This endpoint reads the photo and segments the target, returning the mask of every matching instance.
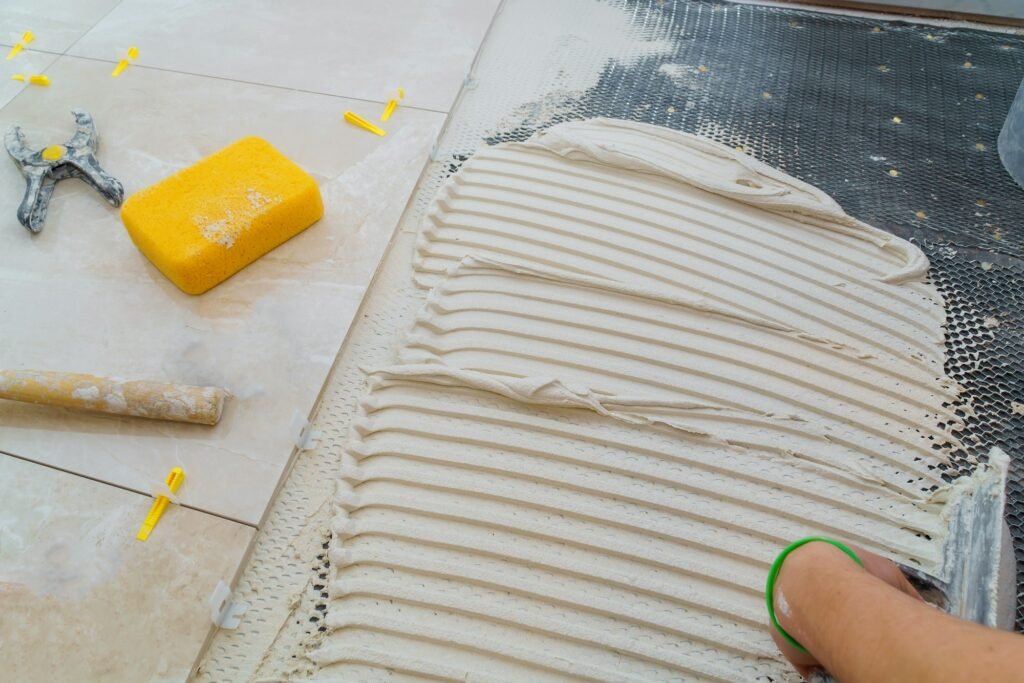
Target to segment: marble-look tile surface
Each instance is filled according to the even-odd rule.
[[[45,74],[47,69],[58,59],[59,55],[31,50],[22,51],[14,59],[7,61],[2,58],[9,52],[10,46],[0,45],[0,109],[25,89],[31,91],[25,96],[34,96],[45,90],[47,86],[38,86],[11,79],[14,74],[26,75]]]
[[[134,537],[153,499],[118,488],[0,454],[0,616],[1,680],[22,682],[139,681],[184,681],[212,629],[208,600],[218,581],[232,582],[255,531],[250,527],[192,510],[171,505],[145,543]]]
[[[499,0],[395,0],[384,5],[356,0],[296,0],[286,3],[270,0],[125,0],[73,48],[70,54],[109,59],[112,48],[129,42],[140,47],[139,63],[179,71],[275,85],[368,100],[386,101],[398,86],[406,89],[408,105],[446,112],[454,101]]]
[[[101,135],[100,162],[134,192],[247,134],[263,136],[319,180],[327,212],[320,222],[201,297],[183,295],[150,264],[132,244],[115,210],[78,179],[58,184],[44,230],[34,238],[16,221],[15,212],[25,185],[13,163],[0,162],[0,317],[0,368],[36,368],[227,387],[234,395],[220,424],[214,428],[71,412],[0,400],[0,450],[145,493],[174,466],[184,467],[190,484],[181,494],[183,503],[250,524],[258,524],[293,452],[295,416],[308,416],[444,118],[440,114],[400,108],[388,125],[389,135],[382,139],[341,122],[341,112],[362,102],[134,67],[116,80],[109,77],[109,63],[63,57],[47,71],[55,83],[51,88],[18,96],[0,112],[0,129],[21,123],[32,145],[41,146],[64,140],[73,130],[72,106],[92,112]]]
[[[27,29],[35,33],[35,39],[29,47],[43,51],[62,53],[94,26],[115,7],[119,4],[120,0],[3,0],[0,4],[0,42],[11,46]]]

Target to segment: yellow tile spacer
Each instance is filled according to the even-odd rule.
[[[152,505],[144,521],[137,534],[137,539],[145,542],[151,533],[164,513],[170,501],[168,497],[162,495],[158,495]],[[175,467],[169,473],[165,481],[166,484],[171,493],[176,493],[184,480],[185,476],[183,469],[179,467]]]
[[[404,88],[397,88],[397,99],[393,98],[388,101],[384,110],[381,115],[380,120],[383,121],[388,121],[398,106],[400,101],[404,99]]]
[[[126,57],[121,59],[112,71],[111,73],[111,77],[118,77],[132,62],[138,58],[139,52],[138,48],[135,45],[128,48]]]
[[[13,46],[6,57],[7,61],[12,59],[25,49],[25,46],[34,41],[35,37],[32,31],[25,31],[22,36],[20,41]]]
[[[50,85],[50,81],[48,77],[44,75],[34,75],[26,76],[22,74],[13,74],[10,79],[22,82],[27,82],[34,85],[39,85],[46,86]]]
[[[344,119],[345,121],[362,128],[379,136],[385,136],[387,132],[373,124],[354,113],[355,112],[347,111],[344,114]]]

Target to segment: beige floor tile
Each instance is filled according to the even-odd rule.
[[[254,535],[253,528],[172,504],[145,543],[134,537],[150,506],[152,498],[0,454],[0,637],[3,680],[27,682],[136,681],[183,681],[188,674],[212,628],[208,600],[219,580],[231,583]]]
[[[21,123],[31,143],[39,147],[66,139],[73,130],[72,107],[82,107],[94,115],[102,141],[99,157],[103,167],[123,181],[129,194],[247,134],[265,137],[320,181],[327,213],[319,223],[200,298],[181,294],[133,247],[114,209],[83,183],[69,179],[58,184],[45,227],[35,238],[16,222],[15,210],[25,186],[13,162],[0,162],[0,314],[4,330],[0,345],[0,368],[35,368],[223,386],[235,393],[220,424],[214,428],[81,414],[0,400],[0,450],[145,493],[174,466],[183,466],[191,483],[181,496],[185,504],[257,525],[293,453],[293,418],[308,415],[443,121],[443,115],[404,108],[387,124],[389,135],[382,139],[341,122],[341,112],[366,103],[135,67],[111,80],[108,63],[63,57],[48,70],[53,86],[22,93],[0,111],[0,130]]]
[[[25,50],[9,61],[3,60],[3,56],[10,50],[9,46],[0,45],[0,70],[0,109],[25,89],[35,91],[42,90],[50,86],[42,86],[32,85],[22,81],[13,80],[12,75],[19,74],[25,76],[37,74],[45,74],[47,68],[56,61],[59,55],[29,50]]]
[[[499,0],[398,0],[384,4],[354,0],[323,2],[316,0],[169,0],[164,2],[125,0],[73,48],[70,54],[107,59],[115,46],[133,44],[140,48],[140,63],[167,69],[385,102],[399,85],[406,90],[408,105],[442,111],[450,109],[496,8]]]
[[[4,0],[0,5],[0,42],[11,45],[28,29],[36,35],[31,48],[43,51],[62,53],[119,4],[120,0]]]

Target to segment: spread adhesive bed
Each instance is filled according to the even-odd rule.
[[[529,140],[479,150],[442,189],[422,226],[415,264],[417,283],[431,292],[390,367],[374,368],[345,452],[332,529],[329,631],[310,655],[326,677],[373,678],[391,674],[484,680],[798,679],[771,643],[763,610],[763,580],[776,551],[795,538],[813,534],[840,537],[926,571],[939,569],[944,535],[941,465],[958,445],[958,385],[944,375],[944,300],[926,280],[927,260],[914,245],[848,217],[825,193],[717,142],[644,124],[599,119],[558,125]]]

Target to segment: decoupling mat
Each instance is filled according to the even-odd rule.
[[[256,600],[264,616],[218,636],[202,669],[209,680],[219,680],[218,673],[300,677],[314,670],[304,656],[322,640],[329,608],[326,592],[330,511],[323,504],[340,472],[340,450],[366,379],[359,367],[384,365],[424,300],[411,281],[415,233],[440,184],[483,144],[522,139],[559,122],[605,115],[706,135],[779,168],[832,194],[851,216],[917,242],[931,262],[930,275],[947,306],[947,374],[963,385],[974,410],[954,418],[966,422],[960,435],[970,453],[982,459],[992,446],[1000,446],[1014,457],[1020,450],[1024,408],[1024,357],[1020,353],[1022,306],[1019,276],[1024,193],[1003,173],[994,148],[999,126],[1024,70],[1024,40],[1005,34],[849,18],[795,10],[699,2],[566,2],[555,5],[524,0],[507,3],[497,17],[461,99],[426,171],[327,388],[317,424],[324,433],[320,448],[300,457],[257,547],[239,592],[251,599],[275,587],[293,598]],[[1013,458],[1007,516],[1020,558],[1024,496],[1020,461]]]

